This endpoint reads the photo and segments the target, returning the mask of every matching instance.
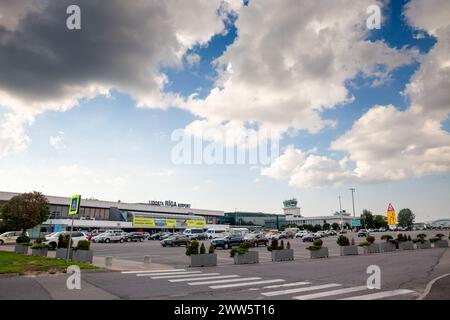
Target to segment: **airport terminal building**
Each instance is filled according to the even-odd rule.
[[[81,198],[80,213],[74,216],[74,228],[83,230],[102,229],[144,230],[148,231],[167,230],[171,231],[180,230],[193,227],[200,227],[204,228],[213,227],[218,223],[219,219],[224,216],[224,211],[217,210],[197,209],[191,208],[190,204],[178,203],[170,200],[164,201],[150,201],[147,203],[130,203],[95,200]],[[71,226],[71,216],[68,216],[70,197],[46,196],[50,204],[50,214],[49,219],[42,224],[43,231],[50,232],[64,230]],[[11,192],[0,192],[0,205],[19,194]]]

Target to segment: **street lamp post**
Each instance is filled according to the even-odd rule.
[[[353,212],[353,217],[355,217],[355,209],[354,196],[355,188],[350,188],[349,190],[351,191],[352,195]]]

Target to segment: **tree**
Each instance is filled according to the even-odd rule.
[[[1,207],[1,218],[8,229],[13,230],[22,230],[24,234],[26,230],[34,227],[40,224],[48,218],[49,214],[49,203],[46,197],[41,192],[33,192],[31,193],[24,193],[13,197]]]
[[[397,219],[398,224],[403,227],[411,227],[413,224],[415,219],[415,215],[414,214],[410,209],[406,208],[404,208],[399,211]]]
[[[373,222],[375,228],[382,228],[382,227],[387,229],[389,226],[388,227],[387,217],[382,215],[376,215],[375,214]]]
[[[332,224],[332,229],[334,230],[338,230],[340,228],[339,224],[335,222],[335,223]]]
[[[361,214],[361,219],[362,223],[365,228],[374,228],[374,217],[371,211],[364,209],[362,215]]]
[[[324,223],[323,228],[322,226],[323,230],[329,230],[330,228],[330,224],[328,223]]]

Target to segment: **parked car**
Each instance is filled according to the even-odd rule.
[[[317,239],[321,239],[320,238],[317,234],[312,233],[308,233],[310,234],[307,234],[302,237],[302,241],[305,242],[312,242]]]
[[[238,246],[240,243],[244,242],[244,237],[240,235],[229,235],[222,238],[217,238],[212,240],[211,243],[215,248],[219,247],[225,249],[230,248],[234,246]]]
[[[170,232],[166,232],[162,234],[161,235],[159,239],[162,240],[166,239],[174,235],[177,235],[175,234]]]
[[[163,240],[161,240],[161,244],[163,247],[170,246],[174,247],[175,246],[187,245],[189,244],[191,240],[190,239],[187,235],[183,235],[181,234],[179,235],[173,235]]]
[[[209,239],[213,239],[221,237],[223,237],[226,233],[227,232],[226,229],[208,229],[206,232],[207,235]]]
[[[59,236],[61,234],[68,234],[71,232],[69,231],[64,231],[60,232],[55,232],[45,236],[45,241],[42,243],[48,245],[49,249],[54,251],[57,247]],[[72,231],[72,238],[73,246],[75,247],[77,246],[79,241],[82,240],[88,240],[86,235],[84,233],[76,231]]]
[[[183,234],[190,237],[196,234],[200,234],[204,233],[204,230],[201,228],[188,228],[183,231]]]
[[[369,233],[366,229],[360,229],[358,232],[357,236],[360,237],[366,237],[370,234]]]
[[[244,242],[245,241],[252,243],[254,246],[258,246],[261,244],[267,246],[269,242],[269,241],[263,233],[249,233],[251,234],[247,234],[244,238]]]
[[[328,230],[327,233],[329,236],[336,236],[337,234],[337,232],[333,230]]]
[[[162,240],[161,237],[165,235],[171,235],[171,233],[167,232],[157,232],[152,234],[147,238],[150,240]]]
[[[125,240],[129,242],[141,242],[146,239],[146,235],[140,232],[131,232],[125,235]]]
[[[206,240],[208,239],[208,235],[204,232],[202,233],[195,233],[188,237],[192,240]]]
[[[295,235],[296,234],[290,231],[284,231],[279,235],[278,239],[293,239]]]
[[[309,231],[303,230],[300,231],[295,234],[295,238],[301,238],[309,233],[307,232]]]
[[[114,242],[118,242],[122,243],[126,241],[126,237],[127,235],[125,232],[121,231],[117,231],[113,232],[106,232],[94,237],[91,239],[93,242],[106,243]]]
[[[8,231],[10,232],[6,232],[0,235],[0,245],[7,244],[13,244],[15,243],[17,238],[22,235],[22,231]],[[26,236],[29,236],[27,232],[26,231]]]
[[[280,233],[272,233],[274,232],[266,234],[267,239],[271,240],[276,239],[278,240],[280,236]]]

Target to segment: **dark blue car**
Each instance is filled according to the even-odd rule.
[[[212,240],[211,244],[216,248],[220,247],[221,248],[225,249],[230,248],[234,246],[239,246],[240,243],[244,242],[244,240],[243,236],[237,235],[231,235],[221,238],[217,238]]]

